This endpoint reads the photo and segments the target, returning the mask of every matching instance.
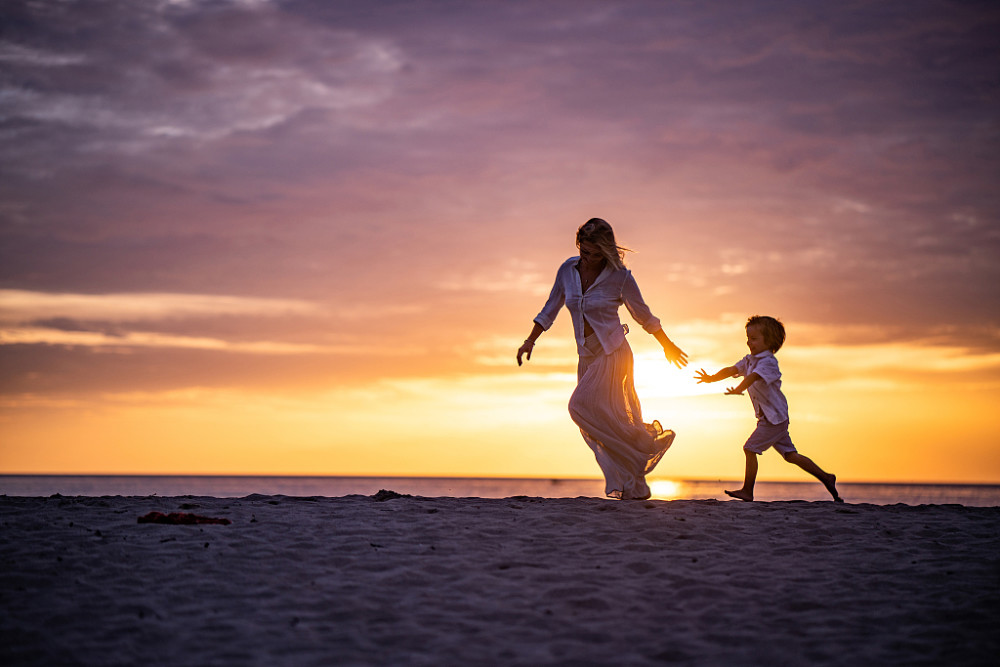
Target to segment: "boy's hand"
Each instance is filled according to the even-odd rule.
[[[739,391],[739,387],[730,387],[725,391],[725,395],[743,395],[743,391]]]
[[[698,383],[710,383],[715,381],[712,376],[708,374],[702,369],[698,369],[695,374],[694,378],[698,380]]]

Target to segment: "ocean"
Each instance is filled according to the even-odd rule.
[[[596,479],[478,478],[462,477],[214,476],[94,475],[0,475],[0,496],[186,496],[243,497],[249,495],[321,496],[372,495],[381,490],[426,497],[463,497],[502,498],[516,496],[562,498],[603,496],[603,481]],[[869,483],[838,482],[838,491],[847,503],[889,505],[953,504],[984,507],[1000,506],[1000,485],[985,484]],[[742,482],[730,480],[678,480],[649,478],[654,500],[705,499],[731,500],[722,490],[738,488]],[[819,482],[778,482],[758,481],[754,498],[759,501],[827,501],[830,497]]]

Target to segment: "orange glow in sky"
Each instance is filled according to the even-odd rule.
[[[336,388],[288,387],[241,389],[204,387],[155,391],[121,391],[72,396],[25,395],[5,400],[3,465],[6,472],[312,474],[590,477],[595,474],[593,459],[565,411],[575,380],[568,331],[553,331],[539,343],[533,361],[517,370],[510,351],[518,339],[496,339],[492,351],[479,344],[452,354],[508,360],[507,366],[479,364],[474,372],[406,376],[403,358],[383,377]],[[911,480],[988,481],[1000,478],[1000,463],[994,443],[999,433],[989,391],[1000,364],[1000,356],[957,349],[888,343],[867,346],[791,345],[779,352],[792,414],[792,434],[800,450],[848,480]],[[647,419],[658,418],[679,436],[655,473],[673,478],[738,478],[743,468],[740,446],[754,426],[749,398],[723,395],[723,385],[697,385],[688,370],[674,369],[662,359],[654,341],[630,334],[636,353],[636,383]],[[691,340],[692,367],[719,368],[743,356],[740,321],[676,325],[675,341]],[[760,477],[795,480],[800,476],[777,457],[763,457]],[[252,365],[256,355],[274,356],[275,352],[240,349],[229,353]],[[127,364],[132,352],[127,348],[86,353],[119,356]],[[920,361],[934,353],[931,364]]]

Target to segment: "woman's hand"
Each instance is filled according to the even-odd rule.
[[[517,360],[518,366],[522,366],[522,356],[526,355],[527,359],[530,360],[533,347],[539,336],[543,333],[544,329],[536,322],[534,322],[531,332],[521,345],[517,352]]]
[[[534,342],[526,339],[520,347],[517,352],[517,360],[518,366],[522,366],[522,356],[525,355],[527,360],[530,360],[532,349],[533,351]]]
[[[671,341],[667,340],[663,345],[663,349],[667,360],[678,368],[682,368],[688,364],[688,355],[684,352]]]

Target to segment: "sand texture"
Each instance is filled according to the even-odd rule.
[[[0,664],[19,665],[637,665],[670,663],[697,665],[994,665],[1000,645],[1000,507],[843,505],[825,502],[624,501],[517,497],[504,499],[395,497],[384,495],[329,498],[250,496],[242,499],[199,497],[0,497]],[[231,525],[170,525],[136,522],[150,512],[180,512],[231,520]]]

